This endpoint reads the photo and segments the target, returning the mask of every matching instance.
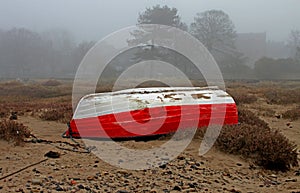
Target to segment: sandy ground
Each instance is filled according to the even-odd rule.
[[[198,151],[200,143],[200,139],[194,139],[190,145],[177,159],[173,160],[163,167],[139,171],[124,170],[110,165],[104,162],[93,154],[81,153],[58,149],[54,145],[72,150],[73,147],[62,143],[54,143],[50,144],[29,142],[24,144],[24,146],[16,146],[0,140],[0,177],[4,176],[31,164],[45,159],[44,154],[51,150],[59,152],[62,156],[57,159],[49,159],[41,163],[0,181],[0,192],[56,192],[60,191],[73,192],[177,192],[300,192],[300,176],[296,175],[300,168],[295,168],[287,173],[267,171],[257,167],[249,161],[244,160],[238,156],[228,155],[213,148],[205,156],[199,156]],[[66,130],[66,125],[55,122],[48,122],[27,116],[22,116],[18,121],[23,123],[31,128],[33,134],[39,138],[54,141],[64,141],[74,143],[69,139],[63,139],[60,135]],[[300,148],[300,121],[292,122],[292,128],[286,126],[287,119],[265,118],[272,127],[277,128],[281,128],[284,134],[297,143]],[[139,142],[133,141],[119,142],[126,146],[150,148],[158,143],[164,143],[163,139],[157,141]]]

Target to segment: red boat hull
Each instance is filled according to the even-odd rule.
[[[152,135],[161,135],[175,132],[179,129],[186,129],[197,126],[198,128],[206,126],[210,124],[224,125],[232,125],[238,123],[238,115],[235,103],[228,104],[203,104],[193,105],[175,106],[155,107],[151,109],[147,108],[139,110],[135,110],[128,112],[123,112],[112,114],[108,114],[96,117],[91,117],[79,119],[71,119],[69,130],[66,133],[66,137],[71,136],[77,138],[125,138],[138,137]],[[151,134],[140,135],[140,131],[146,131],[153,130],[153,128],[158,128]],[[121,122],[118,120],[134,120]],[[129,131],[124,128],[130,128],[130,131]],[[185,112],[181,112],[183,108]],[[151,116],[149,113],[151,110]],[[196,117],[192,115],[198,115]]]

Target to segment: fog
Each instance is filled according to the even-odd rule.
[[[191,23],[196,13],[211,9],[221,9],[229,15],[234,23],[238,32],[266,32],[269,40],[285,41],[289,33],[292,29],[300,29],[300,24],[299,20],[300,16],[300,1],[296,0],[243,0],[239,1],[235,0],[153,0],[111,0],[107,1],[101,0],[90,0],[88,1],[80,0],[0,0],[0,28],[8,29],[14,27],[23,27],[28,28],[34,31],[43,31],[55,28],[69,30],[78,40],[99,40],[104,36],[114,31],[124,27],[136,24],[138,13],[149,7],[159,4],[177,8],[183,21],[187,23]]]
[[[294,0],[171,0],[111,0],[107,1],[97,0],[0,0],[0,79],[13,78],[22,78],[26,79],[33,77],[43,78],[56,77],[73,78],[82,59],[90,48],[98,41],[115,31],[138,23],[139,16],[145,13],[146,8],[154,9],[154,6],[159,5],[160,14],[150,17],[162,19],[171,15],[172,20],[170,25],[186,30],[203,43],[215,58],[225,78],[234,79],[254,78],[269,79],[300,79],[300,0]],[[197,13],[217,14],[213,18],[223,18],[222,22],[210,23],[217,29],[213,35],[211,31],[203,31],[203,35],[208,33],[210,37],[202,37],[198,32],[206,29],[200,29],[202,24],[196,25],[194,17],[204,17]],[[120,74],[119,70],[125,68],[124,61],[133,61],[132,57],[136,57],[139,53],[132,52],[131,56],[127,55],[121,56],[116,61],[108,70],[111,74]],[[175,57],[173,62],[190,74],[194,68]],[[219,36],[218,32],[223,27],[221,23],[227,23],[231,28]],[[152,47],[150,54],[164,52],[158,48]],[[171,8],[176,8],[177,12],[172,16]],[[106,50],[114,50],[112,46]],[[179,17],[178,22],[173,19]],[[142,23],[148,23],[145,19]]]

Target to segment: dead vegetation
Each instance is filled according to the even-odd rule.
[[[47,98],[63,96],[70,95],[71,91],[71,85],[65,86],[59,86],[53,87],[40,85],[39,83],[24,84],[20,82],[16,81],[12,81],[8,82],[0,83],[0,96],[18,96],[36,98]]]
[[[258,104],[254,104],[249,108],[246,109],[252,109],[250,110],[254,111],[257,116],[266,117],[275,117],[277,115],[275,110],[271,107],[273,106],[266,106]]]
[[[291,167],[298,165],[297,158],[296,146],[279,131],[271,129],[266,122],[259,118],[257,115],[268,116],[272,117],[276,112],[271,109],[266,109],[267,114],[259,113],[264,109],[257,109],[256,113],[249,111],[249,107],[254,108],[260,104],[256,101],[263,99],[270,104],[278,104],[282,105],[289,104],[300,103],[300,89],[271,89],[260,86],[247,87],[242,84],[238,84],[237,87],[233,86],[229,88],[229,92],[234,98],[239,107],[239,119],[240,125],[232,126],[225,126],[222,130],[220,135],[216,143],[217,148],[228,153],[241,155],[246,158],[253,160],[259,165],[268,169],[285,171]],[[15,121],[7,120],[11,112],[15,111],[20,115],[33,116],[48,121],[56,121],[65,123],[70,121],[72,115],[71,96],[71,85],[67,85],[63,84],[54,86],[55,84],[50,85],[34,84],[25,85],[19,82],[11,81],[13,82],[0,83],[0,118],[4,119],[0,123],[0,138],[9,141],[13,141],[17,144],[21,144],[25,137],[30,135],[29,129],[25,126]],[[285,112],[282,116],[286,119],[295,120],[299,119],[300,114],[299,107]],[[110,84],[106,84],[97,88],[97,91],[111,91],[112,88]]]
[[[28,84],[24,84],[18,81],[12,81],[0,83],[0,97],[1,95],[0,104],[0,118],[7,118],[13,112],[17,112],[18,115],[29,115],[40,118],[43,120],[52,121],[68,122],[71,119],[72,113],[71,97],[70,97],[72,88],[70,84],[63,84],[59,81],[51,79],[43,82],[40,84],[36,82]]]
[[[218,138],[216,143],[216,147],[223,151],[233,154],[241,155],[246,158],[254,160],[256,164],[257,164],[267,169],[284,171],[288,170],[293,166],[298,166],[297,153],[296,145],[291,142],[281,133],[277,130],[271,130],[267,123],[260,119],[253,113],[247,110],[240,110],[239,117],[240,125],[228,126],[224,126]]]
[[[5,118],[9,116],[9,109],[8,109],[2,104],[0,104],[0,119],[3,118]]]
[[[271,88],[273,89],[269,89],[264,92],[264,96],[266,99],[268,104],[275,104],[282,105],[298,103],[299,105],[300,101],[300,89],[294,89],[276,88]]]
[[[251,104],[257,101],[258,100],[257,96],[254,95],[254,94],[242,92],[238,90],[232,90],[228,92],[230,93],[231,97],[232,96],[235,101],[237,105],[244,104]]]
[[[30,131],[28,127],[23,125],[24,124],[11,120],[7,120],[5,119],[0,121],[0,139],[5,140],[9,142],[14,142],[16,146],[17,145],[21,145],[24,143],[24,139],[30,137]]]
[[[5,103],[0,104],[0,118],[9,118],[9,116],[13,112],[14,112],[19,116],[31,116],[42,119],[42,120],[53,121],[57,121],[65,123],[69,122],[72,116],[72,111],[73,113],[71,102],[69,98],[70,97],[66,98],[56,98],[55,100],[51,100],[49,99],[45,100],[37,99],[33,101],[12,101]]]
[[[292,121],[295,121],[299,119],[300,117],[300,106],[298,106],[290,110],[288,110],[282,114],[282,117],[286,119],[288,119]]]
[[[62,84],[60,81],[53,79],[49,79],[51,80],[48,80],[44,82],[41,83],[42,86],[58,86]]]
[[[64,103],[56,105],[48,109],[44,109],[40,110],[39,118],[46,121],[58,121],[64,123],[66,123],[70,121],[72,117],[72,111],[73,113],[72,107],[70,103]]]

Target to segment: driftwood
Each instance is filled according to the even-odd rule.
[[[44,162],[48,160],[48,158],[46,159],[44,159],[38,162],[31,164],[20,169],[14,172],[4,176],[0,177],[0,180],[2,180],[14,175],[23,171],[31,167],[39,164]]]

